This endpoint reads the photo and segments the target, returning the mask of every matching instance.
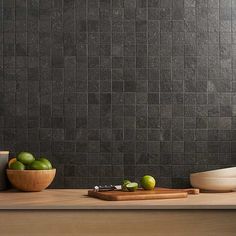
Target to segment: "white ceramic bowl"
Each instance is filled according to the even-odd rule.
[[[236,189],[236,177],[219,178],[209,177],[200,177],[195,175],[191,175],[190,178],[191,185],[195,188],[198,188],[202,190],[214,191],[218,191],[220,192],[224,191],[226,192],[228,191],[232,191]]]
[[[194,173],[193,172],[190,176],[208,177],[214,178],[218,178],[235,177],[236,179],[236,167],[229,167],[231,168],[226,168],[213,170],[209,171]]]

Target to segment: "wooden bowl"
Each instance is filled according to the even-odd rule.
[[[193,173],[189,176],[207,177],[216,178],[218,178],[235,177],[236,179],[236,167],[231,167],[229,168],[225,168],[213,170],[203,172]]]
[[[36,192],[41,191],[48,187],[52,182],[54,178],[56,173],[56,169],[46,170],[15,170],[7,169],[7,176],[12,185],[16,188],[22,191],[31,192]]]

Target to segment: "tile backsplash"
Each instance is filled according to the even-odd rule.
[[[40,0],[0,0],[0,149],[10,149],[13,155],[22,150],[27,150],[50,158],[59,171],[54,187],[67,188],[90,187],[98,183],[102,184],[119,183],[125,178],[137,180],[146,173],[157,178],[160,186],[187,187],[189,183],[188,177],[191,172],[236,165],[236,0]]]

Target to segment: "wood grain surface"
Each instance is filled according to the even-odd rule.
[[[2,236],[121,236],[172,236],[235,236],[236,228],[235,220],[236,218],[236,211],[228,210],[140,210],[91,210],[87,211],[81,210],[63,210],[57,211],[53,210],[47,211],[19,211],[0,211],[0,227]]]
[[[126,210],[133,209],[236,209],[236,192],[224,193],[201,193],[198,195],[189,195],[188,198],[153,200],[124,201],[105,201],[87,196],[88,190],[86,189],[48,189],[41,192],[21,192],[14,190],[0,192],[0,209],[7,209],[11,210],[18,209],[54,209],[59,210],[74,209],[84,210],[91,209],[128,209]]]
[[[7,176],[12,185],[19,189],[23,191],[30,192],[36,192],[41,191],[46,188],[50,185],[54,178],[56,173],[56,169],[46,170],[17,170],[7,169]]]
[[[197,195],[191,195],[187,198],[159,200],[135,201],[104,201],[86,196],[89,190],[67,189],[59,189],[57,190],[47,190],[35,193],[31,193],[12,191],[8,191],[0,192],[0,235],[7,236],[95,236],[141,236],[145,235],[152,236],[183,236],[187,235],[196,236],[234,236],[236,231],[236,193],[205,193]]]

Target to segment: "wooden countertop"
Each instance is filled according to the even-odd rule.
[[[49,189],[42,192],[32,193],[18,192],[13,190],[0,192],[0,210],[29,209],[59,209],[63,210],[74,209],[81,209],[79,210],[88,209],[236,209],[236,192],[226,193],[202,193],[198,195],[191,195],[187,198],[178,199],[158,200],[123,201],[105,201],[88,197],[87,195],[87,190],[83,189]]]

